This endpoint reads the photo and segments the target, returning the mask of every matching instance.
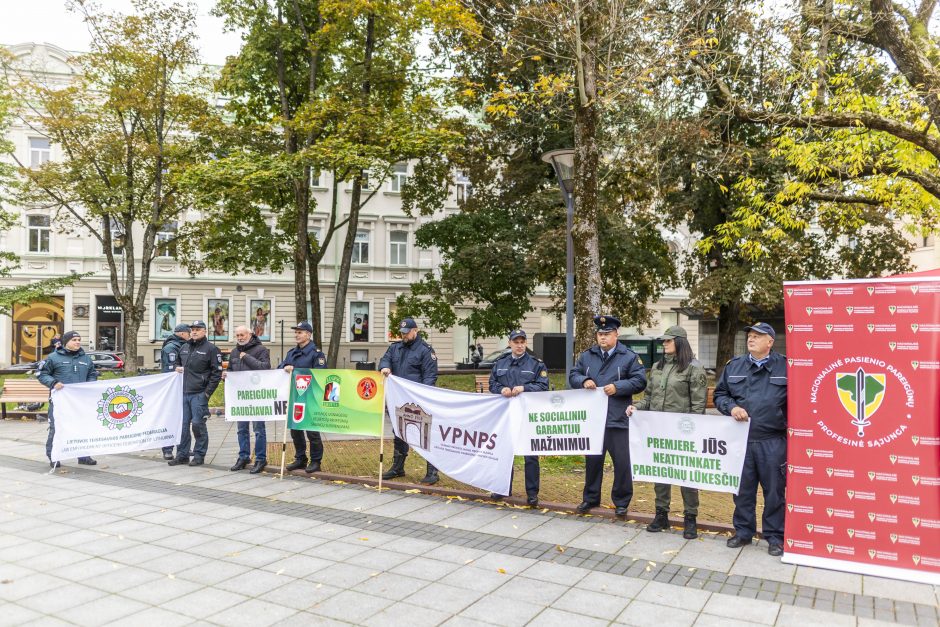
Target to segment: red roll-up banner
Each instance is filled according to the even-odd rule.
[[[789,282],[784,284],[788,370],[788,472],[784,562],[936,584],[940,584],[940,271],[879,279],[814,282]]]

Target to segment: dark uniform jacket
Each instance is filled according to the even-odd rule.
[[[297,346],[293,348],[288,352],[283,360],[278,366],[278,368],[283,368],[288,365],[298,368],[326,368],[326,357],[317,347],[313,341],[303,347]]]
[[[599,389],[614,383],[617,393],[608,397],[607,428],[629,428],[629,422],[624,410],[632,404],[632,395],[644,390],[646,386],[645,370],[636,353],[618,342],[611,352],[610,357],[604,362],[600,347],[595,345],[580,354],[576,363],[569,374],[569,386],[574,389],[581,389],[587,379],[593,380]]]
[[[191,394],[204,393],[207,397],[211,396],[221,381],[222,365],[222,355],[218,348],[203,337],[200,341],[190,340],[183,345],[179,355],[180,363],[184,368],[183,390],[184,394]]]
[[[180,365],[179,352],[186,341],[174,334],[164,340],[161,351],[161,372],[165,373],[174,371],[176,367]]]
[[[42,365],[37,379],[46,387],[53,388],[58,383],[66,384],[87,382],[97,380],[98,374],[90,357],[86,355],[83,348],[73,352],[61,347],[56,350],[47,357]]]
[[[649,373],[649,382],[643,399],[636,403],[637,409],[669,412],[692,413],[704,413],[707,399],[707,377],[704,369],[699,361],[693,360],[684,371],[678,373],[675,357],[667,354],[662,368],[657,364],[652,367]]]
[[[254,334],[251,338],[244,346],[239,345],[231,352],[229,362],[229,370],[234,371],[257,370],[267,370],[271,368],[270,355],[269,349],[265,347]]]
[[[747,355],[736,357],[729,361],[722,372],[715,389],[714,400],[716,408],[725,415],[730,415],[734,407],[739,406],[745,409],[749,415],[749,441],[757,441],[786,435],[787,423],[787,363],[785,358],[776,352],[771,352],[767,363],[759,367],[752,363]]]
[[[501,393],[504,388],[512,388],[522,386],[525,392],[538,391],[546,391],[550,388],[547,370],[543,362],[534,357],[527,352],[517,359],[513,359],[511,351],[494,362],[489,381],[489,390],[493,393]]]
[[[379,362],[378,369],[390,368],[392,374],[409,380],[431,386],[435,385],[438,374],[437,358],[432,347],[419,337],[408,345],[401,341],[391,344]]]

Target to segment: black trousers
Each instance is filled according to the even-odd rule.
[[[310,445],[310,454],[309,461],[314,462],[322,462],[324,451],[321,435],[318,431],[310,431],[290,429],[291,438],[295,449],[295,460],[307,459],[307,447],[306,442],[309,441]]]
[[[525,489],[527,497],[537,497],[539,492],[540,484],[540,468],[538,456],[524,456],[524,467]],[[510,479],[510,489],[512,486],[514,472],[514,467]]]
[[[605,457],[608,452],[613,462],[614,470],[614,479],[610,497],[615,507],[629,507],[633,493],[633,489],[629,445],[629,430],[624,428],[609,428],[605,429],[602,455],[585,456],[585,484],[583,492],[583,500],[593,505],[599,505],[600,501]]]

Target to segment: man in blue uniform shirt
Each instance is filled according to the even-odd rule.
[[[489,380],[489,388],[492,393],[510,397],[517,396],[523,392],[546,391],[550,388],[547,369],[542,362],[527,352],[527,335],[522,329],[511,331],[509,338],[510,352],[502,356],[494,363]],[[538,456],[524,456],[525,487],[528,506],[538,506],[539,478],[540,470]],[[503,495],[492,494],[492,498],[502,498]]]
[[[295,368],[306,368],[311,369],[326,368],[326,357],[317,347],[312,340],[313,328],[309,321],[301,321],[291,328],[295,333],[295,339],[297,346],[289,351],[278,367],[284,369],[289,373]],[[295,457],[293,462],[286,466],[286,470],[291,471],[304,468],[307,473],[320,472],[324,450],[321,435],[319,431],[291,429],[291,436],[295,451]],[[310,451],[309,466],[307,456],[307,444],[308,440]]]
[[[617,517],[625,517],[633,494],[629,447],[629,424],[625,409],[632,404],[632,395],[644,390],[646,386],[645,368],[637,355],[618,341],[618,332],[621,325],[619,318],[604,315],[594,317],[597,344],[579,355],[577,362],[569,374],[569,386],[573,389],[602,389],[608,398],[608,404],[603,449],[600,455],[585,456],[585,484],[582,503],[577,507],[577,512],[582,514],[599,505],[605,456],[609,451],[614,465],[614,478],[611,495]]]
[[[38,377],[39,382],[49,388],[57,390],[68,384],[88,382],[97,380],[97,372],[90,357],[86,355],[81,346],[81,335],[75,331],[68,331],[62,335],[61,345],[52,352],[44,361],[40,369]],[[46,444],[46,454],[50,461],[51,467],[56,468],[60,463],[51,461],[51,453],[55,430],[55,421],[53,404],[50,400],[48,415],[48,434]],[[98,463],[91,457],[78,457],[78,463],[85,465],[94,465]]]
[[[183,345],[189,340],[190,334],[190,326],[184,323],[180,323],[174,329],[174,333],[164,341],[161,350],[161,373],[173,372],[180,364],[179,353]],[[173,446],[162,447],[163,457],[166,461],[174,459],[173,450]]]
[[[736,548],[750,544],[756,532],[756,495],[758,482],[762,487],[764,499],[762,522],[762,534],[769,544],[768,553],[773,556],[781,556],[783,551],[785,505],[787,402],[787,366],[785,357],[772,351],[776,332],[769,324],[761,322],[746,328],[748,354],[734,358],[727,363],[718,381],[714,394],[715,407],[722,413],[740,421],[749,421],[748,441],[738,494],[734,498],[735,508],[733,516],[735,535],[727,541],[727,547]]]
[[[437,358],[432,347],[420,337],[416,322],[411,318],[405,318],[400,323],[399,330],[402,340],[391,344],[379,363],[379,369],[384,376],[391,374],[416,382],[431,386],[435,385],[438,374]],[[396,436],[394,440],[394,457],[392,466],[383,475],[384,480],[405,476],[404,464],[409,451],[409,444]],[[431,485],[439,481],[438,470],[427,462],[427,473],[419,482]]]

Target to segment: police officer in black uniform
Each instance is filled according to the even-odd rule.
[[[607,315],[594,316],[597,344],[580,354],[575,365],[569,374],[569,386],[573,389],[602,389],[608,398],[608,404],[603,449],[600,455],[586,456],[583,501],[577,508],[577,512],[582,514],[599,505],[605,456],[609,451],[614,465],[614,479],[611,495],[617,517],[626,516],[633,492],[629,450],[629,423],[625,411],[632,403],[632,395],[646,389],[645,369],[639,357],[631,350],[618,342],[619,318]]]
[[[177,448],[177,456],[167,463],[171,466],[182,465],[187,463],[191,466],[203,465],[208,448],[208,431],[206,422],[209,416],[208,403],[209,399],[221,381],[223,356],[217,347],[206,339],[206,322],[198,320],[191,324],[190,340],[181,347],[179,354],[180,365],[176,370],[183,373],[183,420],[181,440]],[[191,428],[195,443],[190,461]]]
[[[326,368],[326,357],[317,347],[312,340],[313,332],[312,324],[307,321],[301,321],[291,328],[295,333],[295,339],[297,346],[289,351],[278,367],[284,369],[290,373],[295,368]],[[291,471],[304,468],[306,473],[312,473],[320,471],[324,450],[320,431],[290,429],[291,435],[295,450],[295,458],[293,462],[286,466],[286,470]],[[308,466],[307,451],[307,440],[310,446],[310,458]]]
[[[180,323],[174,329],[174,333],[164,341],[161,350],[161,359],[160,364],[162,373],[174,372],[179,364],[179,352],[183,345],[189,340],[190,334],[190,326],[184,323]],[[163,459],[170,460],[174,459],[173,450],[173,446],[162,447]]]
[[[391,344],[379,363],[379,369],[384,376],[391,374],[416,382],[431,386],[435,385],[438,374],[437,358],[432,347],[420,337],[416,322],[411,318],[405,318],[400,323],[399,330],[402,340]],[[392,466],[383,475],[384,480],[405,476],[404,464],[409,451],[409,444],[396,436],[394,440],[394,457]],[[426,475],[419,482],[430,485],[439,482],[438,470],[428,462]]]
[[[527,352],[527,337],[525,331],[518,329],[510,333],[509,338],[510,352],[502,356],[494,363],[489,380],[490,393],[500,394],[506,397],[513,397],[525,392],[547,391],[549,387],[548,373],[545,364]],[[524,456],[525,484],[528,506],[538,506],[540,470],[538,456]],[[492,494],[492,498],[502,498],[503,495]]]
[[[787,363],[785,358],[772,350],[775,339],[775,331],[771,325],[761,322],[746,328],[748,354],[734,358],[727,363],[718,381],[714,394],[715,407],[722,413],[731,416],[736,420],[749,422],[748,441],[738,494],[734,498],[735,508],[733,516],[735,535],[727,541],[727,547],[734,548],[749,545],[756,532],[756,495],[758,482],[762,486],[764,501],[762,524],[762,535],[768,542],[768,553],[773,556],[780,556],[783,552],[785,505],[787,405]]]

